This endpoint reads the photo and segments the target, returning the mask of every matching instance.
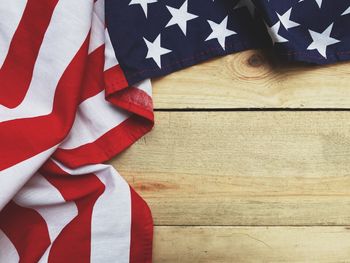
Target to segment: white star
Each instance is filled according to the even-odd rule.
[[[322,2],[322,0],[315,0],[319,7],[320,8],[321,8]],[[299,0],[299,2],[303,2],[305,0]]]
[[[327,46],[330,45],[340,42],[340,41],[331,37],[330,36],[332,30],[333,24],[333,22],[328,28],[321,33],[316,32],[311,30],[309,30],[309,32],[313,40],[313,41],[307,48],[307,50],[312,50],[316,49],[324,58],[327,58],[326,53]]]
[[[271,27],[269,27],[265,22],[265,25],[272,40],[273,44],[277,43],[288,42],[288,40],[284,38],[280,35],[278,33],[280,26],[280,21],[278,21],[278,22]]]
[[[147,39],[143,38],[147,46],[148,50],[147,54],[146,59],[150,58],[153,59],[160,69],[161,67],[161,56],[163,55],[171,52],[171,50],[161,47],[161,38],[160,33],[153,42],[148,41]]]
[[[317,3],[319,7],[320,8],[321,8],[322,2],[322,0],[315,0]]]
[[[233,8],[236,9],[243,7],[246,7],[251,15],[253,17],[254,17],[255,11],[255,7],[252,1],[250,0],[241,0],[236,4],[237,5]]]
[[[212,30],[212,32],[207,38],[205,41],[207,41],[213,39],[217,39],[217,40],[223,49],[225,50],[225,43],[226,37],[236,34],[234,31],[227,29],[228,17],[227,15],[222,21],[220,24],[218,24],[212,21],[208,20],[208,22]]]
[[[198,16],[188,13],[188,1],[186,0],[185,1],[182,6],[178,9],[168,6],[166,6],[171,14],[172,16],[171,20],[170,20],[166,26],[166,27],[174,25],[178,25],[184,34],[186,35],[187,29],[187,21],[191,20],[198,17]]]
[[[341,15],[343,16],[344,15],[350,14],[350,5]]]
[[[284,27],[284,28],[288,30],[290,28],[291,28],[301,25],[295,22],[290,20],[290,19],[292,8],[291,8],[282,15],[279,15],[277,12],[277,15],[279,19]]]
[[[157,2],[159,0],[131,0],[131,3],[130,1],[129,5],[133,5],[138,4],[141,6],[146,17],[147,17],[148,9],[148,4]]]

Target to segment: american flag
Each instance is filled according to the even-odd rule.
[[[111,39],[121,66],[130,85],[146,78],[161,76],[217,56],[252,48],[260,48],[273,47],[275,53],[284,59],[295,60],[319,64],[325,64],[350,59],[350,0],[322,0],[203,0],[199,1],[191,0],[123,0],[118,1],[106,0],[106,15],[107,25],[111,33]]]
[[[215,57],[247,49],[272,47],[276,54],[284,59],[323,64],[350,59],[350,0],[235,0],[73,0],[0,0],[0,262],[10,263],[14,262],[132,262],[136,263],[151,262],[153,226],[150,210],[145,202],[110,165],[101,164],[122,151],[152,129],[154,122],[150,78],[167,74]]]
[[[150,80],[146,80],[129,87],[119,88],[125,79],[114,53],[104,21],[104,0],[12,0],[0,2],[0,196],[0,262],[150,262],[152,243],[152,217],[146,204],[111,166],[100,164],[123,150],[151,129],[153,125],[153,115]]]

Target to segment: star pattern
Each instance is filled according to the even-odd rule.
[[[341,15],[343,16],[344,15],[350,14],[350,5]]]
[[[166,74],[174,70],[189,66],[211,57],[250,48],[273,46],[275,51],[283,56],[293,54],[290,58],[321,64],[332,62],[350,57],[347,52],[350,45],[350,32],[343,27],[350,25],[350,0],[327,2],[320,0],[284,0],[283,4],[279,1],[259,0],[255,1],[249,0],[173,0],[169,1],[149,0],[125,0],[127,7],[121,9],[120,13],[112,18],[119,17],[124,18],[108,24],[117,25],[123,23],[132,25],[131,31],[122,30],[118,37],[122,49],[118,50],[118,41],[114,45],[122,65],[127,65],[128,72],[135,73],[131,76],[127,75],[129,81],[134,76],[140,76],[138,80],[149,72],[154,72],[157,76],[161,75],[158,71]],[[260,30],[263,23],[267,30]],[[140,15],[141,9],[144,14]]]
[[[322,0],[315,0],[315,1],[317,4],[319,8],[321,8],[322,2]],[[299,0],[299,2],[304,2],[304,0]]]
[[[171,20],[170,20],[166,26],[167,27],[174,25],[178,25],[182,32],[183,32],[185,36],[187,32],[187,22],[198,17],[198,16],[195,15],[188,12],[188,1],[186,0],[180,8],[178,9],[168,6],[167,7],[172,16]]]
[[[319,7],[320,8],[321,8],[322,2],[322,0],[315,0],[317,4]]]
[[[333,27],[333,23],[327,27],[322,33],[314,32],[316,31],[309,30],[309,32],[313,40],[313,41],[307,48],[308,50],[312,50],[316,49],[324,58],[327,58],[326,51],[327,47],[330,45],[340,42],[341,41],[331,37],[330,36]]]
[[[277,15],[280,21],[286,30],[287,29],[291,28],[301,25],[295,22],[290,20],[290,19],[292,8],[291,8],[287,11],[282,15],[281,15],[277,13]]]
[[[137,4],[141,6],[146,17],[147,17],[148,11],[148,4],[155,3],[159,0],[130,0],[132,1],[128,4],[131,5],[135,5]]]
[[[271,38],[273,45],[277,43],[284,43],[289,42],[288,38],[280,34],[280,29],[282,25],[285,30],[300,26],[300,24],[290,19],[293,9],[292,7],[283,13],[277,12],[276,13],[278,20],[270,27],[266,22],[265,24],[267,31]],[[199,16],[189,12],[188,9],[188,4],[189,0],[185,0],[179,8],[165,5],[171,16],[165,27],[177,26],[186,38],[188,22],[199,17]],[[321,33],[309,29],[308,31],[313,41],[307,46],[306,50],[316,50],[325,58],[327,58],[326,51],[328,46],[340,42],[340,40],[330,37],[333,26],[332,23],[326,30]],[[231,36],[237,34],[236,32],[228,28],[228,16],[225,16],[219,24],[211,20],[207,20],[211,30],[211,32],[204,41],[216,40],[225,51],[226,46],[226,39]],[[160,69],[161,67],[161,57],[171,52],[171,50],[161,47],[159,34],[155,40],[151,42],[144,38],[148,50],[147,53],[146,59],[152,59]],[[239,0],[234,7],[234,10],[244,7],[247,8],[253,18],[255,15],[255,6],[251,0]],[[157,0],[131,0],[130,5],[135,5],[137,4],[141,6],[147,19],[148,5],[159,1]],[[345,15],[350,14],[350,6],[340,14]],[[322,0],[314,0],[320,9],[322,5]],[[299,2],[303,2],[305,0],[299,0]],[[214,3],[216,0],[210,0]]]
[[[227,30],[228,17],[226,16],[222,21],[222,22],[218,24],[212,21],[208,20],[208,22],[212,30],[212,33],[207,37],[206,41],[214,39],[218,39],[217,40],[223,49],[225,50],[225,42],[226,38],[237,33],[233,31],[228,29]]]
[[[151,42],[144,38],[144,40],[148,50],[146,57],[146,59],[153,59],[159,68],[161,68],[161,56],[171,52],[171,50],[161,47],[161,35],[159,34],[156,39],[152,42]]]
[[[280,29],[282,25],[286,30],[293,28],[301,25],[291,19],[292,7],[283,13],[275,12],[279,20],[270,27],[266,22],[265,24],[267,31],[271,38],[273,44],[289,42],[288,38],[285,37],[280,34]],[[178,26],[185,37],[187,34],[187,25],[189,21],[198,18],[198,15],[193,14],[188,11],[188,0],[185,0],[179,8],[166,5],[166,7],[171,15],[170,19],[165,27]],[[316,50],[325,58],[327,58],[326,53],[327,46],[340,42],[340,40],[330,37],[333,25],[332,23],[322,34],[312,30],[308,30],[308,31],[313,41],[307,48],[307,50]],[[224,51],[226,47],[226,38],[231,36],[237,34],[235,31],[228,29],[228,15],[219,23],[210,20],[206,20],[211,28],[211,32],[204,41],[217,40]],[[159,68],[161,68],[161,56],[169,53],[172,51],[160,46],[160,33],[152,43],[145,38],[144,40],[148,49],[146,59],[152,58]],[[253,18],[255,15],[255,6],[251,0],[241,0],[234,6],[234,10],[244,7],[247,8]],[[139,4],[142,8],[147,19],[148,4],[155,3],[159,0],[131,0],[130,5],[134,5]],[[350,6],[340,14],[345,15],[350,14]],[[322,5],[322,0],[314,0],[320,9]],[[299,0],[299,2],[303,2],[305,0]],[[213,4],[216,0],[212,0]]]
[[[288,42],[288,40],[280,35],[279,36],[279,31],[281,22],[279,21],[278,21],[271,27],[270,27],[265,23],[267,29],[270,36],[272,40],[273,44],[278,43]]]

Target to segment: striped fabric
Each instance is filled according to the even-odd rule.
[[[146,80],[131,87],[121,89],[126,80],[115,56],[104,21],[104,0],[14,0],[8,1],[0,0],[0,211],[0,262],[8,263],[57,262],[151,262],[152,234],[152,217],[146,204],[111,166],[101,164],[125,149],[153,127],[153,112],[150,81]]]
[[[270,47],[278,56],[289,60],[325,64],[350,59],[349,43],[350,39],[350,0],[342,1],[320,0],[313,1],[291,0],[165,0],[0,0],[0,263],[72,262],[77,263],[103,263],[118,262],[151,263],[153,226],[151,214],[147,205],[111,166],[102,164],[125,149],[153,128],[154,121],[150,78],[165,75],[215,57],[251,48]]]

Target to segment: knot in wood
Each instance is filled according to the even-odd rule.
[[[253,67],[259,67],[263,65],[265,61],[264,57],[262,55],[258,54],[254,53],[256,54],[251,55],[248,59],[248,64]]]

